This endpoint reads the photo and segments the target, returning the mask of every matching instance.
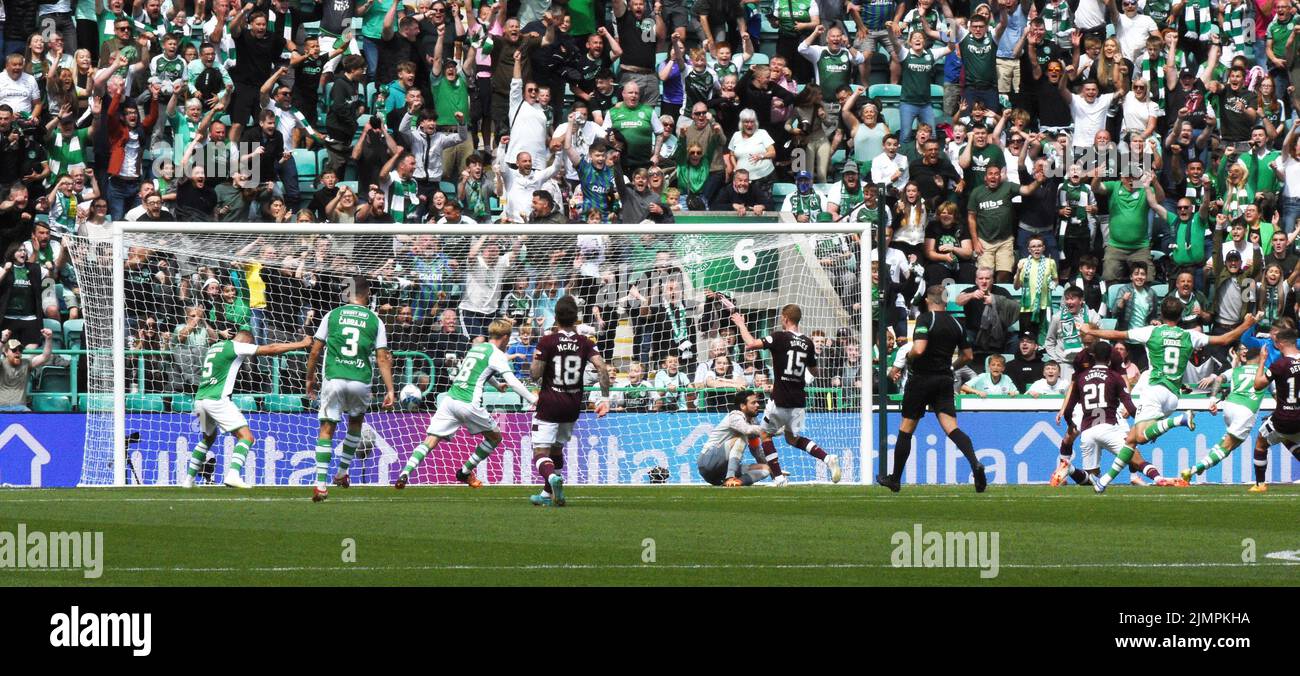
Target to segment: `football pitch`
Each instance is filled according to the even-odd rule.
[[[386,487],[333,488],[326,503],[312,504],[309,487],[236,490],[217,487],[29,490],[0,490],[0,533],[88,531],[103,532],[102,577],[87,580],[81,571],[0,567],[0,585],[220,586],[301,585],[568,585],[1037,585],[1046,586],[1181,585],[1300,585],[1300,486],[1274,484],[1265,495],[1247,495],[1244,486],[1196,486],[1186,489],[1116,486],[1100,497],[1087,488],[995,485],[980,496],[969,486],[907,486],[896,496],[879,487],[807,485],[783,488],[726,489],[701,487],[568,487],[566,508],[533,508],[527,487],[412,487],[400,492]],[[897,561],[923,566],[933,539],[953,541],[952,533],[970,534],[990,557],[967,557],[966,567],[895,567]]]

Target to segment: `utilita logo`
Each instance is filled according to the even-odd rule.
[[[50,646],[58,647],[130,647],[134,656],[148,656],[151,652],[151,613],[82,613],[78,606],[72,606],[68,613],[56,613],[51,618]]]

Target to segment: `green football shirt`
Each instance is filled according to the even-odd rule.
[[[1149,205],[1147,201],[1146,189],[1136,185],[1133,191],[1126,190],[1120,181],[1108,181],[1104,183],[1109,193],[1109,211],[1110,215],[1108,245],[1117,248],[1128,250],[1135,250],[1150,248],[1150,227],[1148,221]]]
[[[203,365],[200,383],[195,398],[202,400],[217,400],[229,397],[236,381],[238,372],[245,357],[255,355],[258,347],[251,343],[237,342],[233,340],[223,340],[215,343],[208,348]]]
[[[370,383],[373,375],[371,357],[376,350],[387,349],[386,330],[382,320],[368,308],[353,303],[332,310],[320,323],[314,338],[325,343],[324,378],[347,380]]]
[[[1208,344],[1208,337],[1203,333],[1191,332],[1176,326],[1162,325],[1158,326],[1147,326],[1131,329],[1127,332],[1128,340],[1145,344],[1150,364],[1149,385],[1165,387],[1177,396],[1181,390],[1181,383],[1185,370],[1194,350],[1204,347]]]
[[[1264,396],[1267,390],[1256,390],[1254,386],[1255,377],[1258,370],[1258,364],[1248,363],[1231,369],[1226,376],[1227,380],[1225,386],[1229,388],[1229,393],[1225,400],[1248,408],[1253,412],[1258,412]]]
[[[462,357],[457,374],[449,391],[449,396],[454,399],[481,408],[484,385],[492,376],[510,372],[511,367],[504,353],[491,343],[483,342],[474,346]]]

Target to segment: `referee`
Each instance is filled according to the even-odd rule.
[[[906,358],[909,363],[910,375],[904,389],[902,404],[902,419],[895,444],[893,474],[879,478],[877,482],[895,492],[900,491],[900,479],[911,452],[913,434],[920,418],[925,414],[927,405],[935,412],[943,429],[971,465],[976,492],[983,492],[987,484],[984,468],[976,458],[971,440],[957,425],[954,398],[954,366],[960,366],[972,360],[972,348],[967,344],[964,328],[946,309],[945,286],[930,285],[925,296],[927,309],[916,321],[911,349]],[[954,351],[959,353],[957,363],[952,362]]]

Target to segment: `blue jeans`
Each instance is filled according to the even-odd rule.
[[[1284,231],[1289,235],[1296,227],[1296,221],[1300,216],[1300,197],[1280,197],[1281,204],[1282,220],[1281,224]]]
[[[380,41],[362,37],[360,41],[364,57],[366,61],[368,81],[373,81],[377,70],[377,66],[379,58],[379,47]]]
[[[914,138],[913,122],[918,117],[921,122],[930,125],[932,129],[935,123],[933,107],[928,104],[916,104],[900,103],[900,111],[901,143],[906,144]]]
[[[278,164],[278,177],[283,186],[283,195],[287,208],[296,211],[301,200],[298,173],[295,160],[291,158]]]
[[[116,221],[123,220],[125,213],[139,204],[139,197],[140,179],[131,180],[114,177],[109,177],[108,184],[107,199],[111,216]]]

